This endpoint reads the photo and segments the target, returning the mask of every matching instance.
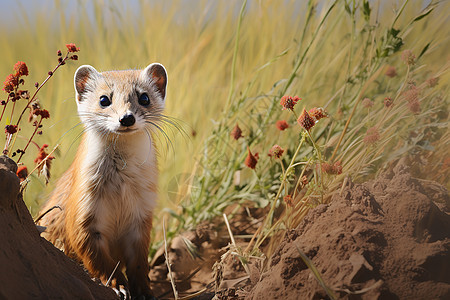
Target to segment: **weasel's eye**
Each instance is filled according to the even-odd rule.
[[[150,104],[150,100],[147,94],[145,93],[144,93],[139,96],[138,103],[143,106],[148,106]]]
[[[99,103],[102,108],[104,108],[110,105],[111,105],[111,101],[110,100],[107,96],[104,95],[100,97],[100,99]]]

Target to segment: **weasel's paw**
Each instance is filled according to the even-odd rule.
[[[122,300],[130,300],[131,298],[131,296],[128,290],[124,286],[120,285],[118,289],[113,287],[112,289],[113,289],[120,298]]]

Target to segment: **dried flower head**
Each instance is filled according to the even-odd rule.
[[[323,108],[319,107],[320,108],[313,108],[309,110],[308,114],[314,119],[315,119],[316,123],[321,119],[327,117],[328,117],[328,115]]]
[[[408,102],[407,107],[408,105],[409,110],[414,114],[419,114],[421,111],[420,103],[417,99],[416,101],[412,101]]]
[[[396,68],[392,66],[388,66],[388,67],[385,73],[386,76],[392,78],[396,76],[397,76]]]
[[[13,134],[17,132],[18,130],[18,126],[16,125],[6,125],[5,128],[5,133],[9,134]]]
[[[333,164],[329,163],[325,163],[327,162],[321,164],[322,171],[328,174],[333,175],[337,175],[342,174],[342,169],[343,169],[340,161],[338,161]]]
[[[259,158],[259,154],[258,153],[252,154],[249,148],[248,149],[248,154],[244,162],[246,166],[252,169],[255,169],[257,163]]]
[[[14,70],[16,71],[16,75],[17,77],[24,76],[28,76],[29,73],[28,68],[25,62],[19,61],[14,65]]]
[[[36,110],[38,111],[34,114],[39,115],[43,118],[41,119],[48,119],[50,117],[49,112],[45,109],[41,109],[43,110]]]
[[[28,171],[26,166],[22,165],[23,166],[19,166],[16,173],[18,177],[20,180],[20,182],[24,181],[27,177],[28,175]]]
[[[293,200],[291,195],[285,195],[283,199],[287,206],[292,208],[293,206]]]
[[[373,101],[372,101],[368,98],[364,98],[362,101],[362,105],[366,108],[370,108],[374,105]]]
[[[386,97],[384,100],[384,106],[387,108],[391,107],[393,104],[393,102],[391,98],[390,97]]]
[[[410,89],[404,92],[403,96],[408,103],[407,105],[411,112],[415,114],[419,114],[421,110],[419,99],[420,94],[420,90],[417,86],[413,85],[410,85]]]
[[[25,99],[29,99],[30,97],[29,92],[26,90],[18,90],[17,93],[17,95]]]
[[[342,165],[340,161],[336,161],[333,166],[334,166],[334,170],[337,175],[342,174],[343,169]]]
[[[80,51],[80,48],[79,47],[75,47],[77,46],[73,43],[68,43],[70,44],[66,44],[66,46],[69,52],[76,52]]]
[[[413,54],[411,50],[405,50],[402,52],[401,59],[408,65],[413,65],[415,64],[415,60],[416,58],[414,54]]]
[[[276,123],[276,128],[277,126],[278,130],[283,131],[288,128],[289,128],[289,124],[284,120],[278,120]]]
[[[19,84],[19,78],[14,74],[9,74],[4,82],[4,86],[3,90],[7,93],[11,93]]]
[[[303,186],[307,185],[309,183],[308,179],[306,175],[303,175],[301,179],[301,182]]]
[[[415,102],[419,100],[419,90],[416,86],[412,85],[411,84],[410,89],[409,89],[403,93],[404,98],[409,102]]]
[[[279,158],[283,155],[284,151],[279,145],[275,144],[269,151],[268,156],[270,157]]]
[[[380,134],[378,128],[375,126],[368,129],[365,136],[363,140],[367,145],[371,145],[377,142],[380,138]]]
[[[297,121],[299,125],[303,128],[308,131],[315,125],[315,119],[312,118],[304,108],[303,111],[301,115],[299,117]]]
[[[236,125],[232,130],[230,134],[233,139],[236,140],[237,140],[242,137],[242,131],[238,125],[237,123]]]
[[[298,96],[293,97],[289,96],[283,96],[280,101],[280,104],[283,108],[283,110],[293,110],[294,107],[301,98],[297,97]]]
[[[429,87],[433,87],[437,85],[438,85],[439,81],[439,77],[432,77],[428,79],[427,80],[426,82]]]
[[[39,150],[38,154],[35,160],[34,161],[37,165],[41,164],[38,169],[41,175],[42,174],[43,175],[46,181],[47,184],[50,178],[50,172],[51,164],[52,160],[56,157],[50,155],[47,159],[48,154],[45,149],[49,146],[45,143]],[[40,163],[44,161],[43,165]]]

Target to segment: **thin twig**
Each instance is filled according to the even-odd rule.
[[[44,164],[47,160],[54,152],[60,145],[61,144],[57,144],[49,154],[37,165],[35,167],[22,182],[21,185],[25,183],[23,182],[27,182],[28,179],[34,171]]]
[[[40,215],[34,222],[35,223],[39,222],[45,215],[51,211],[56,208],[59,208],[62,212],[62,208],[60,206],[56,205],[52,207]]]
[[[367,81],[360,92],[355,104],[347,121],[341,134],[338,142],[334,150],[330,159],[330,161],[334,161],[333,160],[336,155],[340,145],[346,132],[351,120],[352,120],[354,114],[358,105],[362,99],[364,94],[368,87],[370,83],[376,79],[384,69],[384,67],[380,67]]]
[[[172,287],[174,295],[175,300],[179,299],[178,298],[178,294],[173,277],[172,272],[170,265],[169,258],[167,250],[167,243],[165,225],[165,219],[163,216],[163,228],[164,246],[164,252],[166,260],[166,264],[168,269],[169,274],[168,275],[171,282]]]
[[[223,213],[223,217],[225,221],[228,231],[233,246],[236,247],[236,245],[234,237],[231,230],[229,222],[225,213]]]
[[[108,279],[106,283],[106,286],[109,286],[113,277],[113,276],[115,273],[117,269],[120,264],[120,261],[118,261],[114,269]]]
[[[242,255],[242,254],[241,250],[240,252],[235,242],[234,236],[231,230],[231,228],[227,217],[225,213],[223,213],[223,217],[225,221],[232,244],[232,245],[234,249],[231,249],[231,252],[236,255],[237,255],[245,270],[248,275],[250,275],[250,271],[247,264],[241,259]],[[232,251],[234,250],[235,252]]]
[[[310,269],[314,276],[325,291],[329,298],[333,300],[337,299],[333,292],[326,284],[321,276],[320,272],[317,269],[313,263],[300,249],[296,243],[295,246],[297,249],[302,259],[309,269]]]

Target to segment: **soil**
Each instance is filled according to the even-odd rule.
[[[180,238],[175,240],[169,254],[180,296],[207,288],[198,299],[231,299],[331,299],[302,257],[310,260],[320,274],[324,285],[330,290],[331,297],[338,299],[450,299],[450,198],[447,190],[441,184],[412,177],[409,168],[404,164],[400,163],[374,180],[361,184],[355,184],[349,181],[342,191],[337,191],[330,203],[313,208],[298,227],[290,231],[269,260],[267,271],[262,271],[262,261],[250,261],[247,274],[238,259],[223,248],[231,240],[225,230],[204,226],[200,231],[204,239],[200,239],[196,231],[183,235],[198,247],[199,255],[207,259],[193,259],[187,254],[186,247]],[[167,280],[167,269],[161,252],[159,258],[159,267],[154,260],[152,277],[156,290],[160,290],[166,299],[174,294]],[[251,235],[260,224],[260,219],[242,213],[238,218],[233,218],[231,224],[232,232],[236,235]],[[240,241],[240,245],[244,250],[249,238]],[[265,215],[260,212],[251,211],[250,215]],[[177,270],[180,266],[184,268],[181,272]],[[167,286],[157,283],[165,281]],[[212,267],[217,260],[221,262]],[[160,273],[153,272],[158,268]]]
[[[41,238],[37,229],[19,191],[19,180],[16,174],[17,164],[5,156],[0,156],[0,264],[1,268],[0,277],[0,299],[117,299],[116,295],[112,289],[102,286],[91,279],[81,266],[72,261],[45,239]]]
[[[248,294],[247,299],[328,299],[324,289],[319,284],[300,256],[300,252],[305,253],[322,275],[323,280],[338,299],[450,299],[450,200],[447,190],[441,185],[411,177],[407,166],[400,164],[391,171],[382,175],[375,180],[362,184],[354,184],[350,182],[340,194],[336,194],[329,205],[322,205],[313,209],[296,230],[291,231],[271,259],[270,268]]]
[[[334,194],[330,203],[313,208],[297,228],[289,231],[272,256],[265,259],[251,259],[245,269],[235,254],[236,249],[229,247],[230,237],[222,218],[199,225],[195,231],[187,232],[173,239],[168,251],[174,283],[179,296],[190,295],[192,299],[327,299],[331,297],[338,299],[450,299],[450,198],[447,189],[435,182],[414,178],[406,165],[400,163],[374,180],[359,184],[348,181],[345,187]],[[2,267],[0,274],[0,299],[58,298],[65,299],[116,299],[116,294],[112,290],[89,278],[86,272],[40,236],[19,193],[19,182],[15,174],[15,164],[2,156],[0,164],[0,263]],[[230,225],[238,247],[245,249],[252,235],[260,226],[266,212],[262,209],[242,208],[236,211],[231,208],[226,212],[229,217]],[[164,247],[152,259],[150,275],[152,288],[160,299],[174,299],[164,254]],[[318,273],[312,273],[315,267]]]

